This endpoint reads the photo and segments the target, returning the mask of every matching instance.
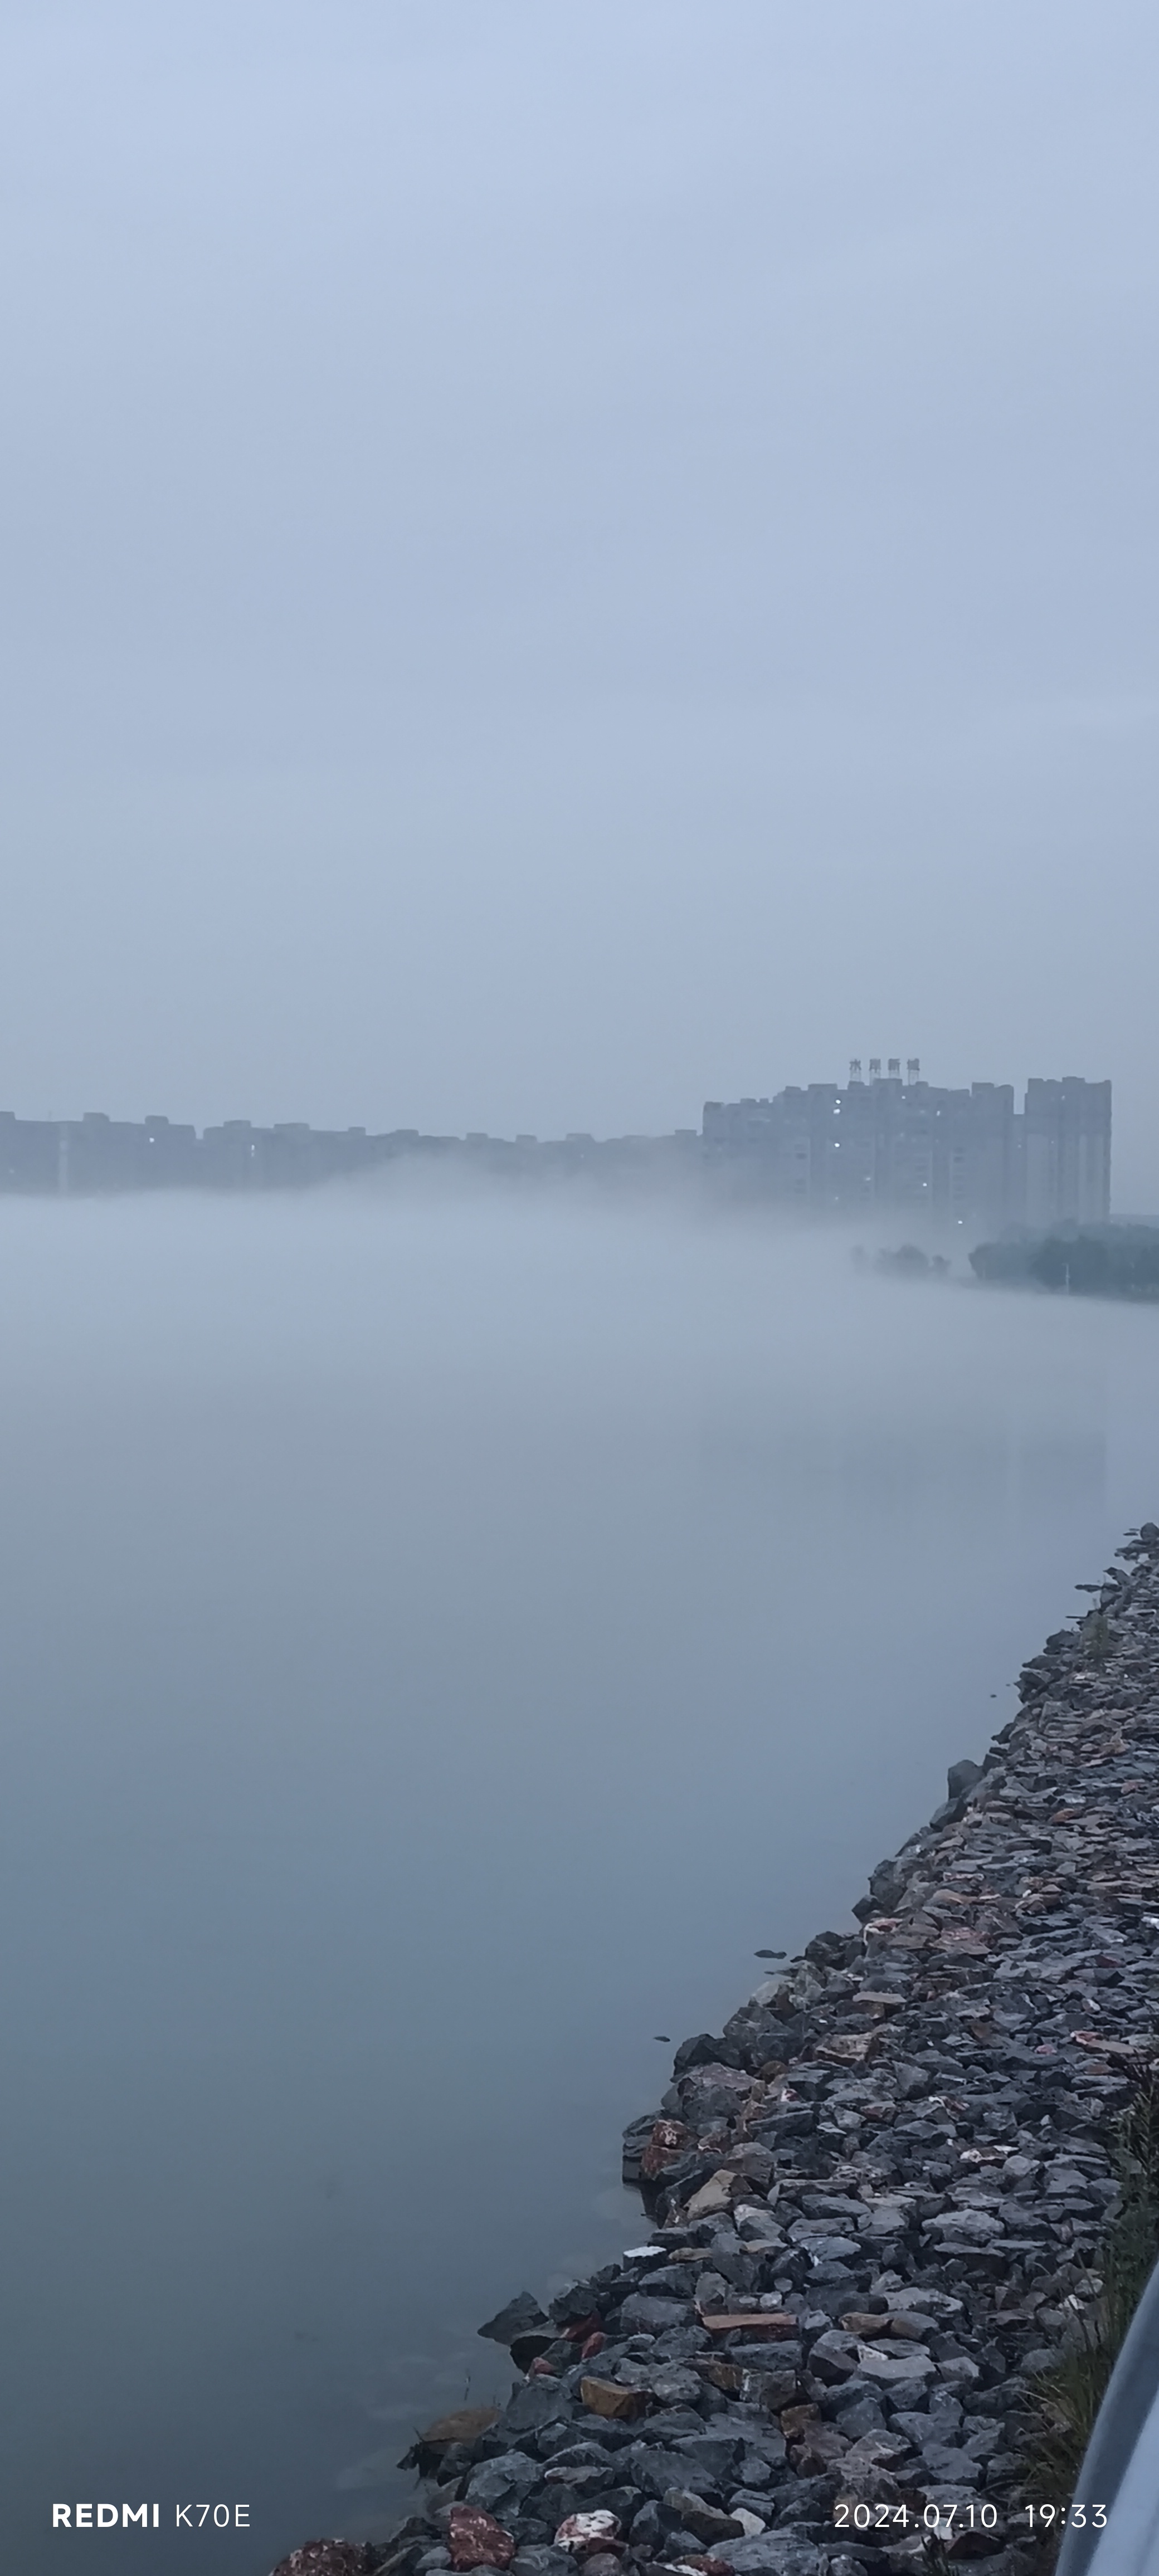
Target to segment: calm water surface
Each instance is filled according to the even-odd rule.
[[[505,2362],[473,2329],[513,2289],[546,2287],[635,2239],[640,2221],[618,2182],[619,2130],[666,2082],[671,2052],[655,2038],[718,2025],[759,1973],[751,1953],[844,1921],[867,1873],[944,1795],[944,1770],[1013,1710],[1012,1676],[1133,1523],[1159,1508],[1159,1314],[857,1277],[842,1241],[657,1214],[340,1195],[291,1204],[0,1205],[3,1679],[3,2440],[6,2553],[29,2576],[61,2567],[52,2500],[160,2501],[161,2532],[88,2538],[85,2566],[257,2575],[312,2532],[375,2533],[407,2490],[394,2467],[417,2422],[504,2385]],[[247,2501],[250,2534],[175,2531],[175,2503]]]

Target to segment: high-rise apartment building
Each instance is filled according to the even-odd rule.
[[[756,1191],[788,1204],[853,1213],[877,1209],[924,1214],[952,1223],[1027,1224],[1040,1228],[1065,1220],[1104,1222],[1110,1211],[1111,1085],[1067,1077],[1060,1081],[1030,1080],[1022,1112],[1016,1110],[1013,1086],[982,1082],[965,1089],[942,1089],[921,1080],[917,1061],[910,1059],[904,1081],[896,1058],[883,1076],[875,1059],[867,1081],[855,1059],[847,1086],[789,1087],[772,1098],[705,1104],[702,1134],[707,1157]]]
[[[1063,1216],[1089,1222],[1107,1218],[1110,1202],[1111,1083],[1092,1084],[1072,1076],[1059,1080],[1029,1080],[1022,1123],[1023,1213],[1026,1224],[1040,1228]]]

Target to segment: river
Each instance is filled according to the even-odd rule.
[[[939,1802],[946,1768],[1012,1713],[1018,1662],[1067,1617],[1128,1526],[1159,1507],[1159,1314],[858,1273],[845,1237],[682,1209],[382,1190],[264,1201],[0,1202],[3,1676],[3,2445],[6,2561],[33,2576],[63,2564],[52,2503],[158,2501],[157,2533],[91,2532],[85,2566],[257,2576],[312,2533],[380,2531],[407,2491],[394,2466],[419,2422],[505,2386],[510,2365],[473,2330],[513,2290],[545,2288],[636,2240],[640,2218],[618,2181],[619,2130],[667,2081],[671,2039],[719,2023],[761,1972],[752,1954],[844,1922],[869,1869]]]

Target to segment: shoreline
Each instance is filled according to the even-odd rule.
[[[1102,2286],[1091,2262],[1118,2197],[1107,2132],[1159,2051],[1159,1526],[1146,1522],[1091,1594],[1092,1607],[1022,1668],[1019,1708],[979,1764],[954,1765],[945,1804],[871,1878],[855,1934],[821,1932],[713,2033],[683,2042],[663,2101],[624,2133],[624,2179],[641,2190],[646,2214],[634,2249],[542,2307],[525,2291],[479,2331],[510,2350],[517,2379],[507,2406],[465,2409],[427,2428],[406,2458],[423,2479],[413,2510],[384,2543],[311,2542],[282,2562],[275,2576],[429,2576],[487,2566],[522,2576],[563,2576],[582,2559],[590,2576],[679,2568],[694,2576],[856,2576],[920,2566],[932,2531],[990,2576],[1017,2576],[1043,2563],[1021,2490],[1032,2378],[1075,2345]]]

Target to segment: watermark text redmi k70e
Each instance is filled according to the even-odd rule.
[[[73,2531],[136,2527],[144,2531],[161,2529],[162,2508],[158,2502],[118,2505],[103,2502],[53,2503],[51,2510],[52,2528]],[[250,2529],[248,2503],[200,2502],[178,2503],[173,2509],[177,2529],[206,2529]],[[165,2522],[169,2525],[170,2507],[165,2507]]]

